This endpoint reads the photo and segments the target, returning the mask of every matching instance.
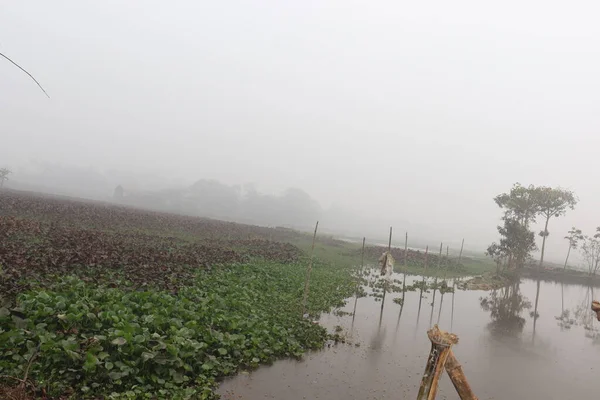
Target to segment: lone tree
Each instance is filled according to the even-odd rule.
[[[509,257],[509,267],[522,268],[527,260],[531,257],[530,253],[536,249],[535,234],[517,220],[505,217],[503,226],[498,226],[498,231],[501,235],[500,246]]]
[[[497,196],[494,199],[497,205],[505,211],[505,217],[516,220],[527,229],[530,223],[534,222],[539,211],[539,206],[535,194],[536,188],[532,185],[525,187],[518,182],[514,184],[509,193],[504,193]]]
[[[597,227],[595,235],[591,237],[586,235],[582,244],[581,251],[584,259],[588,268],[588,272],[590,276],[595,275],[600,265],[600,227]]]
[[[569,246],[567,255],[566,257],[564,266],[564,270],[566,270],[567,265],[570,254],[571,249],[577,249],[579,241],[583,240],[584,239],[584,235],[583,235],[581,230],[574,227],[572,227],[572,228],[565,237],[569,242]]]
[[[2,188],[4,184],[5,181],[9,180],[8,175],[11,174],[12,171],[10,169],[6,168],[0,168],[0,188]]]
[[[536,250],[535,239],[535,234],[529,230],[530,223],[534,222],[539,211],[539,207],[535,195],[535,186],[524,187],[520,183],[516,183],[511,189],[509,193],[504,193],[495,197],[494,200],[498,206],[504,210],[503,225],[497,227],[498,231],[501,236],[499,243],[493,243],[488,248],[486,254],[494,258],[497,263],[497,269],[499,266],[498,262],[507,259],[508,268],[521,268],[530,256],[531,251]]]
[[[542,243],[539,267],[541,269],[544,258],[546,238],[549,234],[548,227],[549,221],[551,217],[559,217],[565,214],[568,209],[573,210],[578,201],[574,193],[571,191],[559,188],[555,188],[540,186],[542,187],[536,187],[533,192],[534,201],[537,205],[538,209],[538,215],[542,216],[545,220],[544,230],[538,234],[543,238]]]

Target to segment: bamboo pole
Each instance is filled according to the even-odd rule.
[[[303,310],[302,315],[304,316],[306,313],[306,309],[309,292],[310,278],[312,269],[314,253],[315,244],[317,231],[319,222],[317,220],[315,227],[312,244],[310,258],[306,276],[305,283],[303,301]]]
[[[405,241],[404,258],[404,265],[406,268],[407,264],[407,260],[408,250],[407,246],[408,238],[408,232],[406,232],[405,237]]]
[[[479,400],[473,392],[463,372],[462,367],[454,355],[452,350],[450,350],[445,363],[445,368],[461,400]]]
[[[364,267],[364,258],[365,242],[366,238],[364,236],[363,239],[362,245],[361,260],[361,264],[356,284],[355,293],[355,300],[353,312],[353,320],[356,310],[358,295],[358,291],[362,274]]]
[[[449,246],[447,246],[446,257],[446,263],[445,261],[446,267],[444,273],[444,281],[446,280],[447,274],[449,267]]]
[[[427,332],[429,338],[431,342],[431,348],[418,394],[417,400],[434,400],[437,393],[439,379],[451,350],[452,346],[458,342],[456,335],[442,331],[436,325]]]
[[[462,259],[462,254],[464,246],[464,237],[462,240],[461,247],[459,255],[458,263],[460,264],[460,263]]]
[[[424,270],[426,273],[428,266],[428,246],[427,244],[425,254],[424,266]]]
[[[437,285],[438,277],[436,276],[434,277],[433,290],[432,307],[430,319],[430,325],[431,327],[435,303],[436,293],[437,289]],[[438,259],[438,271],[440,270],[441,266],[443,243],[440,244],[440,249]]]
[[[387,266],[387,259],[388,255],[391,255],[391,251],[392,231],[392,227],[390,227],[389,237],[388,248],[388,253],[387,253],[385,258],[384,259],[384,266]],[[387,279],[384,278],[384,289],[382,301],[381,310],[383,310],[386,295],[387,289]]]
[[[440,302],[439,310],[438,314],[437,323],[439,326],[443,304],[444,293],[441,293]]]
[[[435,294],[436,292],[434,287],[434,291],[433,300],[431,304],[431,309],[429,325],[430,329],[432,326],[433,319],[435,300]]]
[[[402,299],[404,305],[406,287],[406,279],[407,261],[407,257],[408,251],[407,246],[408,238],[408,234],[406,231],[405,238],[405,242],[404,261],[403,282],[402,292],[403,294]]]
[[[453,281],[452,301],[451,310],[451,332],[453,329],[454,311],[454,299],[456,287],[456,278],[454,278]]]

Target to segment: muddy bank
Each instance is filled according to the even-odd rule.
[[[463,282],[457,284],[458,288],[462,290],[482,290],[487,291],[501,288],[506,286],[515,281],[517,278],[489,273],[483,275],[474,277]]]

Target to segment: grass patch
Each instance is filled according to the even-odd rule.
[[[462,258],[460,269],[446,269],[445,265],[442,263],[441,267],[433,266],[429,266],[426,271],[422,265],[418,265],[410,264],[406,267],[402,264],[402,260],[397,261],[394,270],[398,273],[406,273],[410,275],[422,275],[430,277],[443,277],[450,278],[468,276],[479,275],[495,271],[496,267],[495,264],[484,259],[480,259]]]
[[[337,267],[351,267],[360,266],[361,260],[361,251],[362,244],[360,244],[327,238],[324,238],[317,235],[314,256],[321,261]],[[306,254],[310,254],[312,243],[312,235],[300,235],[288,241],[302,250]],[[376,259],[367,259],[367,255],[365,255],[365,265],[376,262]]]
[[[162,290],[129,290],[126,281],[115,287],[94,285],[73,277],[63,278],[50,288],[23,293],[17,299],[18,316],[5,308],[0,311],[0,374],[22,378],[30,357],[36,357],[28,374],[37,397],[44,393],[51,397],[127,399],[131,398],[198,399],[214,399],[216,382],[221,377],[283,357],[300,357],[305,350],[320,348],[328,338],[325,329],[301,317],[301,302],[306,263],[283,264],[270,262],[255,262],[198,272],[195,280],[175,294]],[[312,316],[344,304],[342,300],[352,294],[354,284],[349,274],[317,261],[314,266],[308,307]]]

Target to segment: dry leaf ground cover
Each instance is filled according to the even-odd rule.
[[[3,191],[0,195],[0,329],[0,389],[5,396],[25,395],[36,398],[187,398],[210,399],[215,397],[213,390],[219,378],[282,357],[299,357],[305,350],[322,347],[328,332],[300,316],[307,254],[289,242],[306,243],[305,235],[285,229],[271,229],[26,193]],[[340,305],[353,291],[347,256],[341,256],[345,263],[317,261],[313,270],[309,311],[314,315]],[[332,253],[327,245],[321,244],[320,251]]]

